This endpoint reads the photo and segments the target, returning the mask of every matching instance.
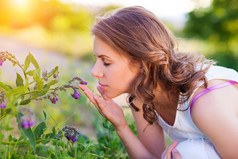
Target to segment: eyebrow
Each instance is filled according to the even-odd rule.
[[[109,56],[105,55],[100,55],[96,56],[94,53],[94,56],[101,58],[111,58]]]

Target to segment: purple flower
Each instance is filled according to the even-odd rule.
[[[65,126],[60,132],[61,135],[63,131],[64,132],[64,136],[68,139],[67,140],[74,142],[73,143],[77,141],[78,139],[79,132],[76,130],[77,129],[71,126]]]
[[[33,117],[34,113],[28,108],[22,108],[21,111],[21,113],[24,115],[20,117],[20,125],[23,129],[27,129],[32,127],[35,123],[33,119]]]
[[[28,121],[24,119],[21,121],[21,127],[25,129],[27,129],[33,126],[35,122],[34,123],[34,119],[33,121],[32,119]]]
[[[73,143],[77,141],[77,137],[76,137],[71,140]]]
[[[58,79],[59,79],[59,71],[57,71],[54,75],[53,73],[53,78]]]
[[[74,91],[74,94],[71,94],[72,97],[76,99],[79,99],[80,95],[81,94],[77,91]]]
[[[28,126],[31,127],[35,124],[34,119],[33,121],[32,119],[28,121]]]
[[[50,99],[53,104],[56,104],[56,101],[58,101],[58,97],[56,96],[52,98],[50,98]]]
[[[28,129],[29,127],[29,125],[27,121],[26,120],[22,120],[21,123],[21,127],[25,129]]]
[[[27,121],[28,120],[23,119],[21,122],[21,124],[20,124],[22,128],[27,129],[33,127],[34,123],[35,124],[34,120],[31,119]]]
[[[0,66],[2,66],[3,62],[6,61],[6,57],[5,59],[4,55],[0,55]],[[1,51],[1,53],[2,53],[2,52]]]
[[[0,106],[1,110],[2,109],[6,108],[6,104],[2,103]]]
[[[46,81],[48,81],[47,75],[48,77],[48,73],[45,69],[42,73],[43,79]]]
[[[83,82],[82,84],[87,85],[87,82]]]

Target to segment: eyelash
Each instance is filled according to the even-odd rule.
[[[110,64],[111,63],[107,63],[103,62],[104,66],[109,66]]]
[[[104,66],[109,66],[111,64],[106,62],[105,63],[105,59],[102,59]]]

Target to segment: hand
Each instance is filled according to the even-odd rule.
[[[97,87],[98,91],[99,91],[103,98],[98,97],[95,93],[90,90],[84,85],[81,85],[80,83],[79,87],[84,93],[88,98],[94,105],[102,116],[109,120],[113,125],[115,129],[121,129],[119,128],[124,127],[127,125],[122,108],[116,104],[113,100],[107,97],[100,88],[101,87]]]
[[[165,150],[162,154],[161,159],[182,159],[181,154],[177,151],[178,150],[174,148],[177,146],[178,142],[176,141],[174,142],[168,147],[167,151]]]

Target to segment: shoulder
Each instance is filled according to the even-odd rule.
[[[236,85],[231,85],[221,88],[216,89],[209,92],[201,96],[195,101],[194,106],[192,112],[192,117],[195,118],[200,116],[200,113],[206,114],[206,112],[209,113],[213,112],[213,113],[221,111],[230,111],[233,113],[237,113],[238,116],[238,84],[234,84]],[[227,80],[214,79],[216,80],[212,80],[208,81],[208,88],[212,87],[213,86],[227,82]],[[206,89],[204,85],[203,85],[199,87],[193,95],[192,99],[193,98],[198,94]]]
[[[237,128],[238,122],[238,84],[234,84],[236,85],[231,85],[211,91],[198,98],[193,107],[191,116],[195,124],[212,142],[215,146],[219,152],[226,156],[225,154],[229,154],[232,150],[231,145],[238,147],[238,143],[234,143],[234,140],[238,140],[238,126]],[[223,80],[213,80],[208,82],[208,87],[222,83],[227,82]],[[202,85],[195,93],[195,95],[206,89]],[[230,147],[229,151],[226,147]]]

